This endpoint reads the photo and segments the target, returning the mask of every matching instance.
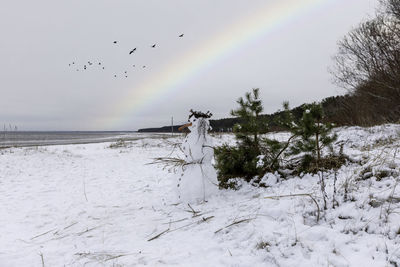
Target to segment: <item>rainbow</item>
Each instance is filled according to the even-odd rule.
[[[150,77],[139,85],[131,89],[129,93],[123,96],[121,101],[115,103],[109,113],[111,119],[99,121],[95,127],[112,128],[121,127],[127,118],[131,118],[143,108],[156,101],[162,99],[166,93],[174,92],[181,84],[209,66],[214,64],[225,57],[230,55],[245,45],[256,41],[260,38],[272,33],[277,29],[304,13],[325,3],[331,2],[334,0],[278,0],[274,1],[266,1],[269,3],[250,16],[233,24],[228,29],[194,48],[189,51],[178,60],[174,62],[169,63],[166,68]]]

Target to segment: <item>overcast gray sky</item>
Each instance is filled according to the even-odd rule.
[[[266,114],[280,109],[282,101],[287,100],[294,106],[344,92],[333,85],[327,69],[332,63],[331,57],[335,54],[337,41],[362,20],[373,14],[378,0],[300,0],[302,8],[277,18],[276,23],[263,29],[251,38],[237,36],[231,40],[218,37],[231,33],[243,33],[243,29],[253,30],[248,23],[263,11],[267,17],[274,8],[290,8],[291,0],[60,0],[17,0],[3,2],[0,11],[0,123],[16,125],[20,130],[135,130],[139,128],[168,125],[172,115],[177,123],[183,123],[187,118],[189,109],[211,110],[216,118],[228,117],[231,109],[235,107],[235,100],[253,87],[260,87]],[[213,49],[217,49],[215,56],[206,54]],[[194,59],[197,52],[204,62]],[[138,49],[131,55],[127,54],[134,47]],[[95,64],[89,67],[88,60]],[[183,32],[185,37],[178,37]],[[84,63],[88,69],[83,70]]]

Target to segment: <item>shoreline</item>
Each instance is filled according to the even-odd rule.
[[[0,149],[29,147],[44,146],[70,145],[87,144],[105,143],[110,142],[115,142],[120,140],[125,141],[134,141],[147,138],[153,139],[154,138],[164,138],[177,137],[178,135],[176,132],[173,137],[169,134],[163,133],[135,133],[134,132],[135,136],[131,135],[119,135],[107,137],[98,138],[76,139],[54,140],[15,140],[15,143],[11,140],[5,141],[0,141]]]

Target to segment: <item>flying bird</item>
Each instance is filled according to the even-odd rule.
[[[135,67],[135,65],[132,66]]]
[[[155,48],[156,46],[156,44],[154,44],[150,47]]]
[[[137,48],[135,48],[133,49],[129,52],[129,55],[135,52]]]
[[[142,65],[142,68],[146,68],[145,64],[143,67]]]
[[[115,44],[117,44],[117,41],[112,42]]]
[[[182,34],[178,36],[182,38],[184,35],[185,34]]]

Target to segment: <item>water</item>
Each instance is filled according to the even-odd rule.
[[[150,137],[149,134],[144,134],[133,132],[119,132],[91,131],[87,132],[73,131],[61,131],[48,132],[28,131],[7,131],[3,132],[0,132],[0,147],[14,147],[47,145],[78,144],[106,142],[110,142],[120,140],[137,140],[146,137]]]

